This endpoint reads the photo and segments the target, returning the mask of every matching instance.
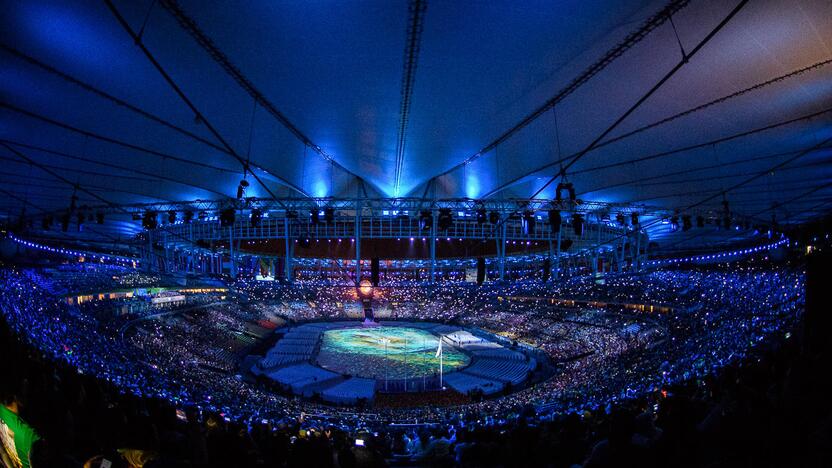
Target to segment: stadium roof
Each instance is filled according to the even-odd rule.
[[[247,165],[254,175],[248,196],[325,196],[540,197],[552,197],[562,174],[575,185],[579,198],[597,201],[642,203],[683,211],[693,205],[718,208],[725,196],[733,211],[768,221],[775,212],[780,222],[799,222],[830,211],[832,194],[832,4],[828,0],[664,1],[302,1],[210,2],[191,0],[77,1],[3,1],[0,17],[0,192],[4,195],[0,210],[16,217],[26,202],[32,210],[65,208],[76,184],[81,204],[128,203],[232,197]]]

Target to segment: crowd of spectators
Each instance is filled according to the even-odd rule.
[[[11,405],[41,433],[43,442],[34,453],[55,461],[59,456],[79,462],[96,453],[121,460],[140,456],[152,463],[189,463],[199,466],[247,466],[277,463],[345,466],[401,459],[472,466],[495,464],[511,465],[511,453],[549,454],[536,462],[565,466],[573,463],[604,464],[616,458],[687,455],[677,443],[691,428],[678,426],[702,419],[696,435],[703,443],[720,444],[713,436],[747,408],[725,406],[761,372],[789,376],[762,352],[773,341],[796,353],[788,337],[803,308],[803,275],[800,269],[734,265],[731,269],[677,270],[605,277],[604,283],[585,276],[562,282],[499,283],[477,286],[462,282],[447,282],[435,287],[407,284],[377,290],[378,300],[394,317],[452,322],[497,333],[545,351],[559,367],[550,379],[499,398],[444,407],[351,409],[330,407],[284,395],[261,383],[248,381],[235,371],[232,356],[239,356],[253,343],[240,340],[252,323],[346,317],[349,302],[357,300],[354,288],[306,283],[301,286],[239,280],[231,286],[239,301],[138,323],[123,339],[120,321],[103,320],[57,299],[48,276],[12,267],[0,270],[0,306],[14,337],[4,341],[15,359],[4,361],[3,404]],[[605,307],[566,307],[552,298],[610,303]],[[666,312],[633,311],[624,307],[633,303],[665,306]],[[121,429],[109,432],[96,425],[102,420]],[[719,447],[718,456],[730,456],[730,448]],[[71,424],[73,437],[60,436]],[[71,390],[55,400],[53,392]],[[390,422],[414,424],[391,427]]]

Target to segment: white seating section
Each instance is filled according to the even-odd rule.
[[[447,385],[459,392],[465,394],[476,389],[480,390],[486,395],[490,395],[499,392],[504,388],[504,384],[500,382],[475,376],[464,372],[456,372],[445,375],[444,380]]]
[[[252,370],[256,375],[265,375],[273,380],[291,388],[294,393],[308,397],[319,393],[324,400],[338,404],[352,404],[362,398],[372,401],[378,383],[373,379],[354,377],[350,378],[311,364],[323,333],[328,330],[355,327],[355,321],[308,323],[290,329]],[[530,370],[535,368],[536,362],[522,353],[506,348],[502,344],[482,338],[460,327],[435,323],[383,321],[382,326],[402,326],[427,330],[442,337],[445,343],[461,349],[473,356],[472,364],[465,369],[445,374],[444,383],[464,395],[474,390],[480,390],[487,396],[503,390],[507,384],[518,385],[525,381]]]
[[[375,393],[376,382],[374,379],[358,378],[350,378],[322,391],[323,400],[338,404],[355,404],[361,397],[371,402]]]
[[[302,363],[281,368],[272,372],[267,373],[268,377],[283,385],[290,387],[293,393],[308,397],[327,384],[344,378],[338,374],[307,363]]]
[[[529,371],[534,364],[534,361],[522,361],[486,358],[477,360],[462,372],[493,380],[504,382],[509,382],[513,385],[519,384],[525,380]]]

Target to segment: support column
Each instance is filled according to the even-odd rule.
[[[436,266],[436,249],[437,239],[436,235],[437,233],[436,228],[437,230],[436,222],[437,224],[436,214],[432,212],[432,219],[429,242],[430,256],[430,276],[429,283],[432,284],[435,282]]]
[[[361,207],[360,203],[356,206],[355,221],[355,226],[354,230],[355,238],[355,248],[356,258],[355,273],[355,277],[356,285],[361,279],[361,258],[360,254],[361,234]]]
[[[507,219],[502,222],[500,237],[498,241],[498,255],[499,275],[501,281],[505,279],[505,267],[506,247],[507,225],[508,220]]]
[[[639,230],[637,226],[635,233],[636,235],[636,247],[635,254],[633,258],[633,269],[637,272],[641,270],[641,256],[640,251],[641,235]]]
[[[285,278],[288,282],[293,283],[292,264],[292,243],[290,237],[289,220],[287,217],[284,221],[284,228],[285,250]]]
[[[557,235],[556,251],[555,262],[554,262],[552,275],[555,279],[559,278],[560,268],[561,243],[563,226],[563,222],[561,220],[560,228]]]
[[[233,229],[233,225],[229,227],[229,249],[230,271],[230,275],[232,279],[236,279],[237,271],[237,264],[234,258],[234,248]]]

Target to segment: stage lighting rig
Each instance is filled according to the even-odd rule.
[[[68,230],[69,225],[71,217],[71,213],[67,212],[62,215],[61,220],[61,228],[62,232],[67,232]]]
[[[169,210],[168,213],[168,223],[171,224],[175,223],[177,219],[177,212],[174,210]]]
[[[582,236],[583,230],[583,226],[584,220],[582,215],[578,213],[572,214],[572,225],[573,231],[576,236]]]
[[[261,209],[257,208],[253,208],[251,211],[250,224],[253,227],[257,227],[259,226],[262,219],[263,214]]]
[[[220,212],[220,217],[219,215],[221,227],[229,227],[234,225],[236,217],[236,211],[233,207],[229,207],[224,209]]]
[[[521,221],[521,225],[523,234],[527,236],[534,233],[536,221],[535,217],[534,212],[530,210],[525,210],[523,214]]]
[[[142,221],[142,227],[148,230],[156,229],[158,226],[158,213],[154,211],[146,211],[143,216]]]
[[[477,224],[481,225],[486,223],[487,221],[487,212],[485,208],[479,207],[481,208],[477,208],[476,213],[476,220]]]
[[[559,205],[562,200],[562,191],[565,190],[567,191],[569,200],[573,205],[576,200],[576,194],[573,183],[568,182],[562,182],[558,184],[556,191],[556,200]]]
[[[249,182],[245,179],[242,179],[239,184],[237,190],[237,199],[241,199],[245,196],[245,192],[249,186]]]
[[[184,222],[190,224],[193,220],[194,216],[194,212],[190,210],[188,210],[184,212],[184,219],[183,217]]]
[[[420,211],[419,222],[419,228],[424,231],[432,229],[433,219],[432,212],[428,210]]]
[[[442,231],[446,231],[452,227],[453,221],[453,216],[450,208],[440,208],[438,216],[438,228]]]
[[[562,218],[560,210],[550,209],[548,212],[548,218],[550,226],[552,233],[559,233],[561,228]]]

